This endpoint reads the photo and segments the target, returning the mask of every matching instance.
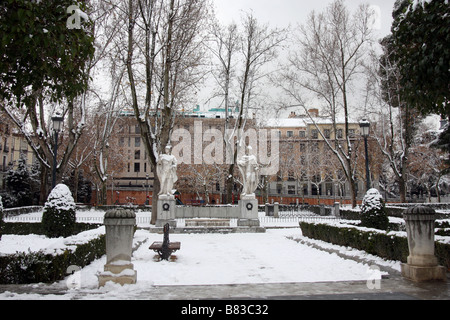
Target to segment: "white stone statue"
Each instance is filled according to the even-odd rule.
[[[157,163],[156,171],[160,182],[160,191],[158,194],[159,198],[168,198],[173,199],[175,190],[173,190],[173,185],[178,179],[176,171],[177,169],[177,161],[175,156],[171,154],[171,148],[169,145],[165,147],[166,153],[164,154],[160,154]]]
[[[255,191],[257,187],[259,179],[260,167],[258,163],[255,155],[251,155],[251,147],[248,145],[247,150],[248,155],[243,156],[237,160],[237,164],[242,175],[243,179],[243,190],[241,196],[242,199],[255,199]]]

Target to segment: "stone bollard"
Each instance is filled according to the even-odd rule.
[[[104,286],[108,280],[122,285],[127,284],[136,284],[136,273],[131,262],[133,235],[136,222],[136,216],[133,210],[119,208],[107,211],[104,217],[104,222],[106,230],[106,249],[107,261],[104,267],[104,271],[98,276],[99,282],[99,287]]]
[[[268,203],[266,203],[265,206],[265,216],[273,216],[273,205],[272,205]]]
[[[334,215],[336,218],[340,218],[340,204],[339,202],[335,202],[334,205]]]
[[[279,203],[277,202],[274,203],[274,208],[273,210],[274,214],[272,215],[276,218],[279,218]]]
[[[434,253],[435,244],[434,239],[434,231],[435,213],[434,209],[422,206],[418,206],[407,209],[403,215],[406,223],[407,234],[409,253],[406,264],[402,263],[401,268],[402,275],[407,279],[418,282],[436,280],[446,280],[446,271],[444,267],[438,265],[438,261]]]

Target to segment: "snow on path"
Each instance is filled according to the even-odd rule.
[[[302,237],[300,228],[297,229],[270,229],[266,233],[206,234],[171,234],[170,241],[181,241],[181,250],[176,253],[177,261],[156,261],[154,252],[147,249],[153,241],[161,241],[163,235],[150,233],[146,230],[137,230],[134,239],[134,246],[141,244],[133,254],[132,262],[137,273],[137,284],[121,286],[116,284],[109,283],[104,287],[98,288],[97,273],[102,272],[106,260],[106,256],[94,261],[79,272],[80,289],[67,290],[67,278],[50,286],[61,289],[66,292],[58,295],[20,294],[8,292],[0,293],[0,300],[7,299],[82,299],[133,299],[145,296],[151,290],[156,290],[157,286],[201,285],[263,283],[284,283],[367,280],[370,274],[370,265],[342,258],[335,253],[326,252],[286,238],[290,237],[297,239]],[[34,284],[32,288],[45,287],[45,284]]]
[[[230,234],[174,234],[170,236],[171,241],[181,241],[181,250],[175,253],[177,257],[176,261],[156,261],[154,252],[147,249],[153,241],[161,241],[161,235],[149,233],[143,230],[138,230],[137,236],[142,241],[146,241],[133,253],[132,262],[137,273],[138,284],[148,288],[149,285],[200,285],[223,284],[264,283],[363,280],[368,278],[368,265],[344,259],[335,254],[319,250],[286,238],[286,236],[301,236],[301,229],[278,229],[270,230],[263,234],[254,233]],[[82,270],[81,278],[84,285],[92,288],[97,285],[96,273],[102,271],[105,260],[104,256]]]

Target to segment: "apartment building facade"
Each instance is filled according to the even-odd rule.
[[[266,181],[257,192],[262,201],[276,201],[286,203],[306,202],[315,203],[328,199],[328,202],[349,197],[349,187],[339,163],[326,145],[327,141],[333,144],[337,141],[345,142],[346,137],[344,120],[333,123],[329,117],[320,117],[318,109],[311,109],[308,115],[298,116],[292,112],[288,118],[257,121],[253,119],[247,119],[246,128],[258,128],[277,133],[279,151],[271,150],[272,154],[278,153],[279,172],[263,179]],[[201,112],[197,108],[192,112],[179,114],[175,120],[172,138],[173,153],[179,160],[177,188],[184,202],[195,202],[222,203],[225,195],[225,178],[227,176],[226,149],[220,140],[223,136],[225,125],[225,113],[223,109],[212,109],[207,112]],[[123,203],[128,198],[136,198],[135,203],[142,204],[151,198],[155,171],[151,166],[140,133],[139,127],[132,112],[124,112],[118,123],[115,137],[123,159],[122,166],[111,175],[111,181],[108,187],[109,202]],[[361,141],[359,122],[355,121],[349,123],[348,136],[353,143]],[[224,153],[218,156],[224,161],[209,161],[203,158],[207,149],[215,143],[220,144],[215,150]],[[230,110],[230,126],[232,129],[235,119],[234,114],[235,110]],[[358,189],[365,192],[364,181],[358,181]],[[237,199],[239,195],[239,182],[233,188]],[[239,177],[237,170],[235,174]]]
[[[264,126],[269,129],[274,129],[278,131],[280,150],[280,169],[277,175],[269,179],[267,192],[270,197],[284,203],[295,203],[302,202],[315,203],[322,202],[331,203],[338,200],[346,199],[350,195],[348,182],[345,177],[340,163],[327,144],[335,147],[337,141],[343,148],[347,139],[344,119],[333,122],[331,118],[320,116],[317,109],[308,110],[309,115],[297,115],[293,112],[287,119],[270,119],[264,122]],[[349,121],[348,126],[348,137],[353,145],[361,140],[359,121]],[[358,190],[365,191],[364,180],[357,183]]]
[[[22,134],[15,132],[13,126],[6,121],[0,121],[0,189],[5,190],[5,178],[8,170],[17,168],[19,159],[21,158],[25,159],[27,165],[31,166],[34,162],[36,158],[31,148]]]

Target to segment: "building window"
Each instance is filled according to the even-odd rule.
[[[124,137],[120,137],[119,140],[119,146],[122,147],[124,146],[125,142],[125,138]]]
[[[136,163],[134,163],[134,171],[135,173],[139,173],[140,171],[140,163],[138,162]]]
[[[318,131],[317,129],[313,129],[312,131],[311,129],[311,138],[314,139],[318,139]]]
[[[282,184],[277,184],[277,193],[280,194],[282,193]]]
[[[137,124],[135,127],[135,132],[136,134],[140,134],[141,133],[140,128],[139,124],[138,126]]]
[[[300,146],[300,151],[303,152],[306,150],[306,146],[305,143],[301,143]]]
[[[304,131],[299,131],[299,137],[301,138],[305,138],[306,136],[306,132]]]
[[[349,129],[349,137],[355,137],[355,129]]]
[[[325,138],[329,139],[331,135],[331,133],[330,129],[325,129],[324,132]]]
[[[288,138],[293,137],[293,131],[287,131],[287,136]]]
[[[337,132],[337,137],[338,139],[342,139],[343,137],[343,130],[342,129],[338,129]]]
[[[308,195],[308,186],[309,185],[305,184],[303,186],[303,195]]]
[[[135,147],[140,147],[140,137],[135,137]]]
[[[292,195],[295,194],[295,186],[293,185],[288,185],[288,194]]]
[[[140,150],[136,150],[135,153],[134,159],[136,160],[140,160]]]

